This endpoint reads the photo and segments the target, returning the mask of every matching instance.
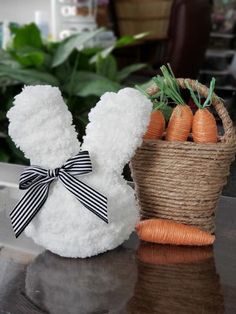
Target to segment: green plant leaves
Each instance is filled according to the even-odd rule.
[[[99,47],[87,48],[82,47],[104,29],[99,29],[93,32],[78,34],[72,36],[60,42],[55,43],[42,40],[40,32],[36,25],[32,24],[21,26],[11,26],[11,31],[13,35],[12,41],[7,51],[0,49],[0,95],[1,99],[0,110],[0,161],[23,163],[27,163],[27,161],[22,153],[15,146],[7,134],[8,121],[6,117],[6,113],[11,106],[14,96],[20,92],[24,84],[28,85],[47,84],[59,87],[67,105],[73,116],[73,120],[82,137],[88,122],[88,113],[98,100],[99,97],[106,92],[116,92],[122,87],[119,82],[123,81],[133,72],[143,68],[144,64],[132,65],[118,71],[116,58],[112,54],[113,50],[133,43],[145,35],[145,34],[134,36],[125,36],[119,39],[108,48]]]
[[[5,65],[12,68],[20,68],[20,66],[18,62],[11,57],[13,56],[6,51],[1,49],[0,50],[0,65]]]
[[[120,38],[114,43],[111,46],[104,49],[100,51],[91,58],[90,63],[95,63],[99,57],[105,58],[109,55],[111,54],[114,49],[123,47],[129,45],[146,36],[149,33],[145,32],[147,33],[142,33],[135,35],[130,35],[124,36]]]
[[[42,51],[38,50],[35,50],[35,48],[30,47],[26,47],[21,49],[16,52],[12,52],[13,57],[23,66],[26,67],[32,66],[39,67],[43,64],[45,59],[45,55]]]
[[[115,47],[118,48],[126,46],[131,44],[145,37],[149,34],[149,32],[145,32],[143,33],[142,33],[134,35],[129,35],[123,36],[116,41]]]
[[[0,152],[0,161],[3,162],[8,162],[10,158],[10,157],[5,151],[1,149]]]
[[[13,38],[13,44],[12,42],[13,49],[17,49],[16,50],[27,47],[41,48],[43,45],[41,35],[39,30],[35,24],[31,23],[32,24],[25,25],[19,28],[16,28],[14,31],[15,34]]]
[[[18,163],[28,164],[29,163],[27,159],[25,158],[24,154],[20,149],[16,147],[15,143],[13,143],[12,139],[8,136],[7,135],[6,140],[7,145],[11,151],[12,154],[10,160],[12,157],[14,161],[15,160]]]
[[[140,63],[138,64],[134,64],[126,67],[119,71],[117,75],[117,80],[119,81],[123,81],[125,79],[131,74],[148,66],[145,64]]]
[[[72,82],[65,85],[64,88],[65,91],[70,92],[74,95],[80,96],[82,97],[86,97],[90,95],[94,95],[99,97],[104,93],[108,91],[112,91],[114,92],[118,91],[121,87],[118,83],[112,81],[100,75],[90,72],[83,71],[79,71],[75,73],[74,78]]]
[[[8,50],[9,54],[21,65],[24,67],[35,67],[37,68],[44,64],[45,57],[45,53],[43,50],[44,48],[40,32],[36,25],[33,23],[17,28],[14,28],[13,32],[14,34],[13,38],[12,43]]]
[[[115,59],[112,55],[110,55],[105,58],[102,58],[101,56],[97,59],[96,66],[96,70],[97,74],[101,75],[109,79],[114,81],[117,80],[117,63]]]
[[[42,72],[34,69],[18,69],[5,66],[0,64],[0,77],[7,77],[22,83],[30,85],[43,84],[49,84],[54,86],[58,86],[60,84],[59,83],[56,77],[55,77],[51,74],[46,72]]]
[[[59,44],[55,53],[52,64],[52,67],[55,67],[63,63],[69,56],[75,48],[83,45],[94,37],[99,33],[103,31],[103,27],[99,29],[92,32],[76,34],[71,36],[72,37],[67,38],[60,43]]]

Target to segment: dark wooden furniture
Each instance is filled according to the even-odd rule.
[[[205,52],[208,45],[211,28],[211,20],[212,4],[210,0],[174,0],[172,7],[168,32],[168,37],[165,39],[147,40],[145,39],[141,42],[137,43],[133,49],[129,47],[123,48],[116,52],[122,66],[136,62],[145,62],[152,66],[153,70],[143,71],[143,75],[149,77],[156,74],[160,65],[169,62],[171,65],[176,77],[184,77],[196,79],[199,71],[204,61]],[[110,4],[111,15],[114,29],[118,36],[119,32],[114,4],[114,0]]]

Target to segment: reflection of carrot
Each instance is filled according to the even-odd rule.
[[[210,247],[194,247],[174,246],[149,243],[145,242],[141,242],[141,243],[137,251],[137,256],[139,260],[145,263],[160,265],[172,264],[176,264],[197,263],[208,259],[213,256],[213,249]]]
[[[144,139],[159,139],[162,137],[165,127],[165,119],[163,113],[159,110],[154,110],[151,115],[151,116],[148,128],[146,134],[144,135]]]
[[[191,128],[193,119],[193,115],[191,110],[187,105],[181,104],[175,107],[170,118],[167,130],[166,136],[166,140],[169,141],[186,141],[189,135]]]
[[[206,107],[210,105],[212,100],[215,83],[215,79],[213,78],[211,82],[208,96],[204,103],[205,104],[201,104],[201,99],[199,94],[196,96],[194,92],[187,82],[186,84],[191,94],[192,99],[199,109],[196,112],[193,118],[192,133],[193,138],[194,142],[199,143],[217,143],[217,136],[218,138],[216,121],[213,115]]]
[[[198,246],[214,244],[213,243],[216,237],[212,235],[195,227],[182,224],[178,223],[174,221],[162,219],[150,219],[148,220],[144,220],[137,224],[136,230],[140,239],[145,241],[163,244],[184,245],[189,245]]]

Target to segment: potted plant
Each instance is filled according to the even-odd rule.
[[[0,162],[23,163],[27,163],[24,157],[14,145],[7,134],[8,124],[6,113],[11,106],[14,96],[21,90],[24,85],[47,84],[59,87],[66,102],[73,116],[74,124],[78,129],[81,139],[87,122],[87,115],[90,110],[96,103],[101,95],[107,91],[116,91],[121,88],[122,84],[131,73],[144,67],[144,64],[133,64],[120,70],[116,60],[112,53],[114,49],[130,44],[142,36],[125,36],[117,40],[112,46],[105,48],[98,47],[88,48],[83,46],[104,29],[99,29],[92,32],[73,35],[60,42],[55,43],[42,40],[40,32],[34,23],[20,27],[12,27],[11,31],[13,35],[12,40],[8,48],[0,51],[0,158]]]

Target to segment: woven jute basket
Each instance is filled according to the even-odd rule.
[[[214,219],[217,202],[223,187],[226,184],[231,162],[234,160],[236,151],[236,138],[233,124],[225,107],[221,99],[214,94],[212,103],[223,124],[224,134],[216,144],[198,144],[190,141],[182,142],[171,142],[163,140],[144,140],[142,145],[137,151],[131,162],[131,169],[139,204],[142,219],[157,218],[171,219],[181,223],[195,226],[201,229],[213,233],[215,229]],[[206,98],[208,95],[208,88],[201,84],[195,81],[187,79],[177,79],[178,84],[182,89],[186,89],[186,80],[190,86],[202,96]],[[148,92],[151,96],[157,92],[157,87],[153,86],[148,89]]]

